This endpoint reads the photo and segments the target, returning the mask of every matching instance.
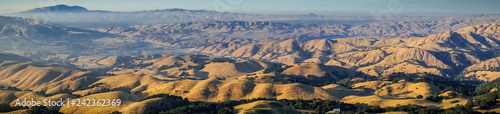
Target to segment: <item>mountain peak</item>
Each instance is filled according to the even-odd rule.
[[[46,12],[88,12],[89,10],[83,7],[79,6],[70,6],[62,4],[59,5],[51,6],[50,6],[39,8],[37,8],[30,10],[22,12],[23,13],[29,13]]]

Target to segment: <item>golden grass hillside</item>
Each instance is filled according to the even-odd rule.
[[[237,110],[238,114],[257,113],[264,113],[283,114],[298,114],[299,112],[293,109],[289,106],[278,102],[266,101],[257,101],[253,102],[236,106],[235,105],[235,110]]]
[[[487,82],[497,79],[499,76],[500,78],[500,71],[497,70],[500,69],[500,57],[496,57],[496,58],[489,59],[475,64],[468,67],[463,71],[465,79],[466,78],[470,78],[474,77],[475,79]]]
[[[489,59],[470,66],[465,69],[464,72],[483,71],[487,71],[494,70],[496,68],[500,67],[500,57],[496,57],[496,58]]]
[[[25,99],[25,97],[27,101],[30,101],[32,97],[34,101],[41,101],[42,103],[42,105],[44,105],[43,103],[45,99],[53,101],[58,101],[62,99],[64,101],[65,101],[69,98],[70,99],[76,98],[76,97],[65,93],[59,94],[54,95],[45,97],[45,96],[38,94],[34,92],[29,92],[31,93],[27,93],[21,96],[16,98],[17,99],[19,99],[21,101]],[[50,110],[58,110],[63,107],[52,106],[48,106],[46,107]],[[15,106],[16,102],[16,100],[9,102],[10,106]]]
[[[374,106],[379,106],[383,108],[386,107],[394,107],[398,105],[403,105],[414,104],[422,106],[432,106],[432,107],[440,105],[438,103],[434,103],[434,102],[423,99],[406,99],[387,97],[383,97],[374,95],[366,96],[358,96],[352,95],[354,96],[348,96],[343,98],[341,101],[342,102],[358,105],[356,106],[367,106],[365,105]]]
[[[167,94],[179,96],[195,101],[205,101],[212,102],[234,100],[258,98],[296,99],[300,98],[307,99],[314,99],[314,98],[335,100],[351,94],[364,94],[365,92],[361,90],[351,90],[335,84],[322,87],[318,87],[297,83],[286,84],[263,82],[256,82],[255,79],[249,78],[241,78],[237,80],[218,80],[213,78],[205,80],[163,80],[151,76],[141,75],[133,75],[119,75],[105,78],[95,83],[100,85],[90,89],[73,92],[75,94],[85,95],[88,93],[97,92],[101,89],[108,88],[112,90],[130,91],[139,95],[145,97],[157,94]]]
[[[67,90],[76,90],[84,87],[98,80],[100,78],[97,76],[102,76],[102,74],[93,73],[93,72],[82,71],[72,67],[50,64],[44,64],[31,61],[17,57],[21,59],[13,59],[8,55],[4,58],[5,55],[2,54],[0,60],[0,85],[6,86],[10,86],[18,88],[22,90],[27,90],[40,91],[45,93],[50,94],[61,92]]]
[[[393,49],[387,50],[391,54],[386,57],[378,63],[366,67],[362,67],[357,70],[374,76],[385,76],[394,73],[402,72],[405,73],[429,73],[441,76],[448,77],[440,70],[447,69],[452,69],[447,65],[430,53],[424,50],[420,49],[391,48]],[[419,64],[424,64],[431,67],[426,67]]]
[[[247,61],[234,62],[236,63],[228,62],[213,62],[205,65],[205,66],[206,67],[199,71],[207,72],[209,78],[222,77],[226,77],[224,78],[232,80],[234,79],[241,76],[258,71],[263,70],[268,67],[268,64],[260,61],[246,60]]]
[[[486,24],[461,29],[456,31],[449,31],[421,37],[398,38],[386,39],[373,39],[361,37],[309,40],[311,41],[289,40],[279,42],[275,41],[264,41],[256,43],[244,44],[240,44],[234,42],[224,45],[226,43],[216,43],[210,46],[196,48],[195,51],[233,58],[263,60],[291,65],[305,62],[339,66],[352,69],[358,71],[374,76],[381,77],[389,75],[393,73],[429,73],[440,76],[453,78],[451,72],[461,72],[464,68],[476,63],[483,59],[482,52],[494,51],[500,48],[500,43],[496,41],[500,40],[499,31],[500,26],[497,24]]]
[[[429,83],[423,82],[414,83],[410,82],[402,82],[394,83],[387,81],[369,81],[355,84],[352,89],[356,90],[365,91],[365,94],[357,94],[359,95],[352,94],[342,98],[340,101],[347,103],[355,104],[359,106],[369,105],[370,106],[390,107],[394,107],[398,105],[403,105],[414,104],[422,106],[429,106],[444,109],[452,107],[458,104],[465,104],[469,98],[458,98],[446,99],[439,103],[433,102],[425,99],[425,98],[433,95],[440,91],[442,91],[437,86]],[[422,94],[423,98],[417,98],[415,97]],[[367,93],[371,91],[373,93]]]
[[[78,106],[62,107],[59,111],[63,113],[84,114],[88,114],[105,113],[110,113],[114,111],[119,111],[125,114],[128,114],[143,113],[146,111],[146,107],[149,105],[155,104],[156,103],[154,102],[159,100],[159,98],[142,101],[140,97],[127,93],[118,91],[114,91],[112,92],[102,93],[90,95],[78,99],[121,99],[122,104],[118,106],[82,106],[78,107]]]
[[[299,63],[297,64],[287,65],[292,67],[289,68],[282,72],[284,75],[293,76],[307,77],[310,76],[322,77],[331,78],[335,80],[339,80],[350,76],[356,76],[361,77],[365,76],[356,72],[342,67],[334,66],[328,66],[316,63]]]
[[[81,56],[77,57],[68,59],[72,64],[83,67],[84,68],[101,68],[110,67],[132,60],[132,58],[131,57],[127,57],[109,56]]]
[[[339,88],[330,88],[324,89],[320,87],[316,87],[297,83],[291,84],[280,84],[258,83],[259,84],[252,83],[247,80],[239,80],[231,82],[220,81],[216,80],[207,80],[203,81],[193,82],[191,81],[185,82],[181,85],[174,86],[175,88],[170,87],[164,88],[153,89],[144,91],[145,93],[152,94],[165,93],[183,96],[183,97],[198,101],[220,101],[235,100],[257,98],[266,98],[289,99],[296,99],[300,98],[307,99],[312,99],[316,98],[325,99],[339,99],[349,93],[341,91],[335,91]],[[176,82],[169,83],[170,84],[181,84]],[[184,83],[193,86],[184,86],[183,87]],[[164,91],[169,90],[171,91]]]
[[[6,90],[0,90],[0,104],[9,103],[12,101],[13,101],[20,97],[25,95],[26,94],[31,93],[33,92],[27,91],[22,91]]]
[[[379,96],[393,97],[400,98],[415,98],[419,95],[421,95],[425,98],[431,96],[436,93],[440,91],[439,87],[435,85],[424,82],[415,83],[407,82],[399,82],[401,83],[396,83],[381,87],[373,94],[375,94]]]
[[[488,82],[492,81],[500,77],[500,72],[492,71],[475,71],[477,72],[472,72],[465,74],[466,79],[467,78],[471,78],[473,77],[478,80]]]
[[[185,56],[165,56],[153,59],[148,59],[144,60],[142,59],[133,60],[130,62],[119,65],[113,69],[108,72],[114,74],[133,74],[156,75],[162,75],[170,77],[190,78],[201,79],[216,78],[214,77],[224,78],[232,80],[244,75],[258,71],[263,70],[268,67],[271,63],[253,60],[235,61],[230,59],[224,58],[213,58],[206,56],[190,55]]]
[[[370,50],[372,51],[360,52],[350,52],[338,55],[338,60],[346,64],[344,66],[350,67],[351,66],[359,66],[368,65],[372,64],[377,63],[384,59],[386,55],[387,55],[385,51],[381,50]]]
[[[138,75],[130,74],[123,74],[125,75],[112,76],[104,78],[88,86],[95,86],[94,88],[90,88],[85,90],[76,91],[72,93],[75,94],[85,96],[85,95],[94,93],[99,92],[105,89],[121,91],[135,93],[143,91],[149,88],[157,86],[165,82],[161,81],[155,77],[151,76]]]

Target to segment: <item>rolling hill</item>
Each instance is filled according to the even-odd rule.
[[[17,88],[23,90],[29,90],[38,91],[47,94],[52,94],[69,91],[77,90],[83,88],[99,79],[98,77],[103,75],[101,74],[87,71],[83,71],[78,69],[60,65],[52,64],[46,64],[35,62],[20,56],[9,54],[0,54],[0,85],[6,87],[8,86]]]
[[[107,77],[93,84],[98,84],[97,88],[90,88],[93,89],[99,89],[100,87],[107,88],[114,90],[129,91],[145,97],[160,94],[168,94],[180,96],[196,101],[206,101],[210,102],[258,98],[296,99],[298,98],[309,99],[319,98],[324,99],[339,99],[347,95],[355,93],[358,94],[363,94],[363,91],[343,89],[343,87],[334,85],[335,84],[322,87],[318,87],[297,83],[283,84],[263,83],[255,82],[251,79],[245,78],[241,78],[237,80],[218,80],[213,78],[205,80],[176,80],[167,81],[149,76],[131,75],[117,75],[119,76]],[[86,93],[87,91],[78,92],[72,94]],[[129,80],[124,82],[122,79]],[[336,91],[340,90],[344,92]]]
[[[498,57],[490,59],[489,59],[475,64],[468,67],[462,71],[462,74],[459,78],[467,80],[476,80],[488,82],[492,81],[498,78],[500,71],[500,61],[499,63],[500,58]]]
[[[230,17],[222,17],[232,21],[215,21],[197,17],[164,17],[165,21],[181,19],[196,19],[186,23],[146,24],[118,27],[98,27],[84,30],[36,20],[0,16],[0,41],[26,40],[38,45],[30,45],[46,50],[41,46],[62,45],[62,48],[67,50],[56,54],[42,52],[41,55],[61,58],[61,63],[89,68],[86,71],[72,66],[49,63],[54,59],[46,59],[46,61],[34,61],[18,55],[0,53],[0,103],[9,103],[18,98],[44,99],[69,98],[69,99],[86,98],[122,99],[124,104],[118,107],[70,107],[70,108],[48,107],[65,113],[110,113],[116,110],[124,113],[150,113],[153,107],[163,106],[174,101],[165,101],[161,98],[148,98],[157,95],[167,94],[189,99],[189,101],[218,103],[257,98],[302,100],[337,100],[359,106],[395,107],[399,105],[415,104],[439,109],[454,107],[457,104],[465,105],[473,94],[471,88],[455,87],[456,82],[450,79],[461,79],[457,81],[470,81],[471,80],[488,82],[497,79],[499,74],[500,58],[497,57],[500,48],[500,24],[484,24],[498,21],[488,18],[487,21],[468,20],[453,21],[452,22],[396,22],[387,25],[394,26],[380,29],[382,23],[367,24],[367,25],[346,25],[346,24],[291,24],[282,22],[246,21],[235,21]],[[192,55],[149,55],[141,48],[151,48],[136,46],[140,48],[135,50],[131,48],[122,49],[123,52],[140,53],[138,55],[116,56],[111,54],[94,54],[120,47],[111,45],[115,40],[131,40],[133,44],[158,44],[162,46],[176,47],[206,54],[211,56],[192,54]],[[69,7],[69,6],[46,7],[23,13],[40,13],[40,12],[58,12],[55,9],[65,10],[61,14],[68,14],[67,16],[79,16],[75,11],[91,17],[81,17],[83,19],[93,18],[92,16],[115,15],[122,16],[126,14],[150,14],[164,12],[157,15],[174,14],[182,15],[186,13],[209,14],[219,13],[214,11],[195,11],[195,10],[171,9],[172,10],[140,11],[140,12],[121,12],[123,15],[117,15],[117,12],[90,11],[82,7]],[[255,102],[234,107],[243,112],[255,111],[260,107],[269,108],[272,113],[282,109],[293,112],[296,110],[276,102]],[[417,78],[409,76],[391,80],[390,74],[427,74]],[[339,35],[358,36],[359,34],[370,34],[365,37],[327,39]],[[387,34],[389,37],[398,36],[387,40],[383,35],[374,39],[370,35]],[[471,26],[457,30],[458,27],[480,23],[484,25]],[[308,18],[329,18],[314,15],[304,16]],[[82,53],[66,54],[77,49]],[[495,88],[482,93],[495,93]],[[270,16],[268,19],[283,18],[279,16]],[[80,46],[76,44],[88,43],[92,45]],[[452,96],[453,93],[462,92],[461,95]],[[447,97],[435,101],[434,97]],[[421,31],[413,31],[421,28],[429,28]],[[240,17],[263,17],[244,15]],[[424,76],[439,76],[431,79]],[[441,32],[427,36],[428,33]],[[112,48],[103,48],[98,46],[107,46]],[[416,33],[408,35],[408,31]],[[485,96],[496,98],[497,96]]]
[[[262,60],[287,64],[291,64],[303,62],[312,62],[316,63],[340,66],[347,68],[353,68],[370,75],[375,76],[385,76],[394,73],[402,72],[405,73],[428,73],[452,78],[467,67],[476,63],[482,60],[489,59],[492,54],[487,54],[499,48],[499,43],[495,41],[500,40],[498,24],[487,24],[477,26],[464,28],[456,31],[452,31],[421,37],[382,39],[371,39],[360,37],[351,38],[312,40],[308,41],[290,40],[280,42],[272,41],[264,41],[256,43],[244,44],[246,43],[231,42],[232,46],[210,45],[212,46],[194,48],[193,50],[227,57],[238,58],[246,58]]]
[[[279,102],[260,101],[255,101],[255,102],[244,104],[236,106],[235,107],[236,110],[240,110],[238,112],[238,114],[257,113],[283,113],[292,114],[296,113],[298,114],[299,112],[293,109],[287,105],[279,103]]]

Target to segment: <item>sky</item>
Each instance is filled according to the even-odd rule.
[[[72,6],[76,5],[84,7],[90,10],[127,11],[151,10],[160,9],[180,8],[185,9],[208,10],[241,13],[272,14],[304,14],[313,13],[323,15],[343,15],[347,16],[354,15],[372,15],[376,14],[395,15],[415,15],[428,16],[451,15],[482,14],[500,14],[500,0],[0,0],[0,14],[5,14],[28,10],[34,8],[64,4]]]

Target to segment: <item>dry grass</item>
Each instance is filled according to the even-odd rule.
[[[394,107],[398,105],[405,105],[414,104],[422,106],[437,106],[440,104],[429,101],[422,99],[408,99],[398,98],[386,97],[382,97],[374,95],[368,96],[358,96],[352,95],[354,96],[348,96],[343,98],[341,101],[346,103],[355,104],[359,106],[367,105],[372,106],[379,106],[383,108],[386,107]]]
[[[309,75],[313,75],[316,76],[321,77],[325,76],[326,72],[322,69],[325,69],[323,65],[323,68],[322,65],[314,63],[303,63],[299,64],[292,65],[294,66],[290,68],[289,68],[283,72],[283,74],[290,75],[303,76],[305,77]]]
[[[42,64],[30,61],[26,62],[18,61],[11,61],[9,62],[3,61],[0,66],[0,85],[16,87],[20,89],[25,90],[42,91],[48,94],[58,93],[59,92],[66,89],[75,90],[81,87],[97,81],[99,79],[96,75],[89,72],[85,72],[72,68],[66,66],[62,66],[49,64]]]
[[[252,109],[260,109],[269,110],[273,113],[300,113],[298,112],[287,105],[281,104],[283,103],[268,101],[256,101],[254,102],[253,102],[236,106],[235,107],[236,112],[238,112],[238,114],[245,114],[248,112],[255,111]]]
[[[246,60],[248,61],[242,61],[234,63],[228,62],[216,63],[212,63],[206,64],[204,69],[200,70],[201,71],[206,72],[208,73],[208,77],[212,78],[215,77],[225,77],[226,79],[233,80],[241,76],[258,71],[262,70],[266,68],[267,68],[267,63],[262,62],[258,61]]]
[[[51,96],[45,97],[41,95],[37,94],[33,92],[29,92],[15,99],[24,100],[25,97],[28,101],[31,100],[32,97],[34,101],[41,101],[43,104],[43,100],[46,99],[53,101],[57,101],[61,99],[66,100],[67,98],[71,99],[75,98],[74,96],[67,94],[58,94]],[[62,107],[59,107],[47,106],[48,109],[53,110],[58,110]],[[10,106],[15,106],[16,102],[15,100],[12,100],[12,102],[10,102]]]
[[[378,95],[379,96],[393,97],[402,98],[416,98],[416,96],[421,95],[424,97],[428,97],[440,91],[439,87],[436,86],[425,82],[414,83],[408,82],[400,82],[402,83],[397,83],[386,86],[383,87],[377,90],[374,94]]]
[[[125,114],[143,113],[146,109],[147,106],[154,104],[155,101],[159,100],[159,98],[155,99],[151,99],[143,101],[141,101],[141,98],[137,96],[123,92],[116,91],[112,92],[111,92],[95,94],[87,96],[78,99],[121,99],[122,103],[120,106],[81,106],[79,107],[75,106],[71,106],[68,108],[65,107],[60,109],[60,112],[66,113],[81,114],[89,114],[106,113],[110,113],[114,111],[119,111]]]
[[[500,72],[490,71],[475,71],[477,72],[472,72],[465,74],[465,78],[466,77],[476,76],[476,79],[488,82],[492,81],[500,77]]]
[[[26,95],[24,94],[32,93],[34,92],[24,91],[18,91],[4,90],[0,90],[0,104],[6,103],[10,103],[10,102],[15,100],[20,97]]]

